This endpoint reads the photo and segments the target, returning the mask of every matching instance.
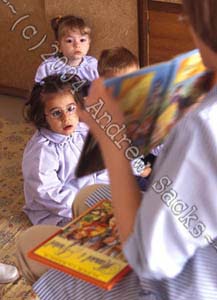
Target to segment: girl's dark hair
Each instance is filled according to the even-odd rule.
[[[78,30],[84,35],[88,35],[90,38],[91,29],[87,26],[82,18],[71,15],[67,15],[67,16],[60,17],[56,17],[51,20],[51,26],[54,32],[55,38],[58,42],[68,31],[69,30]]]
[[[217,1],[215,0],[182,0],[183,4],[184,12],[186,13],[190,23],[196,33],[201,39],[207,45],[213,50],[217,53],[217,16],[216,18],[217,12]]]
[[[30,97],[24,107],[24,112],[23,112],[25,120],[32,123],[39,129],[43,127],[45,128],[49,128],[46,118],[44,114],[45,100],[53,97],[57,94],[72,93],[75,100],[79,105],[83,106],[83,98],[87,96],[89,87],[90,86],[90,82],[86,80],[81,80],[77,75],[67,74],[61,74],[57,75],[51,75],[45,78],[40,82],[35,84],[31,92]]]

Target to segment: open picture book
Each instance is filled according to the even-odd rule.
[[[105,81],[105,86],[113,88],[114,97],[118,100],[125,116],[125,123],[127,131],[128,143],[128,154],[131,153],[130,161],[142,155],[146,155],[156,146],[161,144],[170,130],[183,115],[190,110],[194,109],[197,105],[203,101],[207,92],[214,86],[215,74],[204,67],[199,51],[196,49],[176,57],[169,61],[143,68],[135,72],[119,77],[109,79]],[[99,147],[90,132],[86,139],[76,170],[76,176],[81,177],[105,168]],[[95,113],[96,122],[103,127],[104,132],[110,137],[115,144],[120,146],[124,136],[121,129],[110,122],[106,123],[106,119],[100,111],[100,102],[97,109],[95,107]]]
[[[96,285],[102,288],[109,290],[125,275],[131,270],[123,255],[112,210],[111,201],[107,200],[102,200],[93,207],[58,231],[48,239],[36,247],[28,253],[29,257],[47,265]]]

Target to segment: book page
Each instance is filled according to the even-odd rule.
[[[184,115],[194,109],[202,102],[206,95],[212,87],[214,83],[215,78],[215,74],[212,72],[207,70],[203,64],[199,51],[193,51],[191,55],[184,55],[180,57],[177,57],[173,78],[165,96],[165,104],[162,108],[159,117],[157,118],[155,128],[153,132],[152,137],[151,148],[159,144],[159,140],[163,141],[164,137],[167,135],[170,130]]]

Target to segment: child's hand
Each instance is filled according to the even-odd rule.
[[[140,174],[141,177],[148,177],[151,173],[152,172],[152,168],[149,166],[147,168],[146,166]]]
[[[90,129],[94,136],[101,146],[110,146],[114,143],[109,136],[108,138],[107,129],[111,124],[115,124],[120,127],[124,126],[124,117],[119,107],[118,103],[112,96],[112,90],[104,87],[103,80],[99,78],[93,82],[90,89],[89,94],[85,101],[85,109],[78,108],[78,112],[80,119],[88,125]],[[122,135],[126,132],[125,127],[121,132]]]

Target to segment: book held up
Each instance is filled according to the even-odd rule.
[[[214,84],[215,78],[214,72],[207,70],[203,64],[199,51],[196,49],[180,55],[169,61],[146,67],[132,73],[119,77],[108,79],[105,82],[105,86],[113,88],[113,95],[120,104],[122,110],[125,116],[125,123],[127,136],[122,134],[122,128],[117,128],[107,117],[107,121],[100,109],[103,105],[103,99],[98,99],[97,105],[93,107],[95,119],[98,124],[112,140],[118,148],[124,142],[129,144],[125,154],[129,160],[133,160],[142,155],[146,156],[153,148],[163,143],[165,138],[170,130],[177,122],[182,117],[189,111],[193,109],[203,101],[207,92],[211,89]],[[81,177],[105,168],[99,147],[90,132],[86,139],[76,170],[76,176]]]
[[[89,210],[79,217],[75,219],[57,232],[48,239],[29,252],[29,257],[40,262],[76,277],[84,280],[105,289],[109,290],[125,275],[131,270],[123,255],[112,210],[111,201],[107,200],[102,200]]]

